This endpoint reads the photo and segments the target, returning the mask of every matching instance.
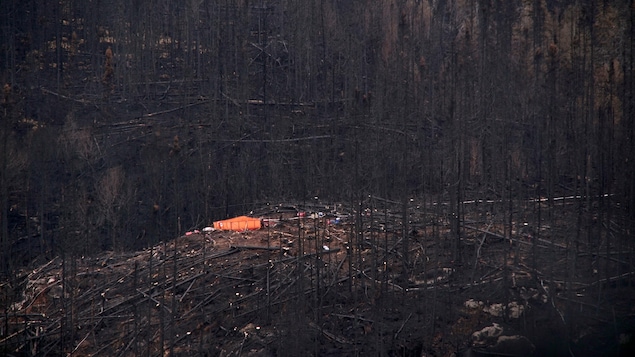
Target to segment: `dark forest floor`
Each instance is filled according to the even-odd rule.
[[[466,209],[462,225],[459,250],[449,221],[435,213],[434,205],[410,209],[406,236],[403,232],[403,213],[394,210],[369,207],[353,214],[335,206],[309,207],[318,218],[299,218],[295,210],[269,206],[253,215],[264,218],[265,227],[257,231],[237,232],[191,232],[181,237],[137,252],[105,253],[95,257],[59,257],[20,273],[16,279],[2,283],[1,352],[6,355],[80,355],[127,356],[141,355],[262,356],[354,356],[358,355],[411,356],[502,355],[509,356],[632,356],[635,338],[635,246],[628,234],[615,226],[595,227],[593,215],[585,216],[585,225],[577,225],[577,206],[574,200],[550,208],[537,226],[537,213],[544,202],[517,206],[509,226],[509,217],[496,217],[494,203]]]

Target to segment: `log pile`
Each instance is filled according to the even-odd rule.
[[[610,284],[625,283],[631,280],[634,269],[605,277],[572,275],[563,266],[574,254],[564,240],[556,240],[555,227],[544,227],[539,239],[533,241],[521,231],[507,232],[499,221],[473,219],[463,223],[461,263],[455,261],[454,240],[445,218],[436,218],[424,210],[410,213],[408,226],[399,220],[403,215],[396,210],[365,208],[350,214],[309,214],[298,217],[298,212],[261,210],[265,227],[255,232],[197,231],[137,252],[110,252],[93,257],[58,257],[23,274],[19,297],[5,307],[0,341],[3,353],[29,355],[178,356],[201,355],[237,356],[255,355],[352,355],[377,351],[390,354],[430,353],[442,355],[468,349],[482,351],[486,346],[472,334],[494,324],[505,323],[510,335],[522,342],[534,343],[537,353],[544,352],[535,341],[538,332],[523,327],[531,319],[553,316],[552,323],[578,329],[567,314],[571,311],[617,311],[618,316],[629,308],[625,302],[606,304],[596,301],[597,291],[610,289]],[[599,253],[579,248],[577,265],[593,264]],[[576,317],[579,324],[583,321],[583,312]],[[624,243],[622,250],[634,248]],[[409,249],[402,249],[406,238]],[[618,254],[612,260],[624,260]]]
[[[265,326],[272,313],[292,299],[303,300],[315,292],[320,283],[323,292],[348,279],[343,262],[347,256],[340,240],[330,241],[331,234],[346,235],[343,227],[326,227],[326,218],[317,222],[304,222],[306,229],[291,221],[272,229],[265,229],[255,232],[214,232],[189,234],[135,253],[108,253],[92,258],[78,257],[56,258],[28,273],[21,301],[13,303],[9,324],[12,333],[1,341],[15,351],[29,351],[33,354],[60,354],[64,351],[81,355],[137,355],[145,353],[156,356],[166,350],[178,355],[189,355],[198,351],[264,348],[278,337]],[[314,224],[322,238],[319,245],[315,244]],[[227,341],[228,347],[213,341],[217,337]],[[253,325],[254,316],[263,316],[258,319],[262,327]],[[318,282],[316,263],[322,265]],[[304,235],[314,232],[310,239]],[[232,341],[241,343],[233,347]],[[297,244],[298,239],[306,242]]]

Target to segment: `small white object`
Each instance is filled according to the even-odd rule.
[[[203,228],[203,230],[201,231],[206,232],[210,232],[214,231],[214,228],[212,227],[208,227],[210,226]]]
[[[325,251],[329,251],[330,249],[328,246],[324,245],[323,246],[323,250]]]

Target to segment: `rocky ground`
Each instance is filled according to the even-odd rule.
[[[513,219],[497,213],[496,203],[471,202],[460,225],[460,248],[449,217],[435,203],[410,204],[406,215],[395,205],[367,203],[350,210],[338,205],[270,205],[250,215],[263,218],[263,229],[243,232],[195,230],[173,240],[137,252],[117,253],[111,252],[94,257],[59,257],[21,272],[16,279],[2,282],[3,304],[0,344],[3,355],[212,356],[355,356],[359,355],[418,356],[494,355],[499,356],[627,356],[634,351],[635,314],[634,245],[628,233],[617,226],[596,228],[592,216],[582,230],[600,235],[578,235],[570,222],[576,222],[575,199],[551,210],[553,217],[536,220],[536,211],[544,202],[518,204]]]

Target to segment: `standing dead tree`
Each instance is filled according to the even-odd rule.
[[[123,184],[125,179],[123,171],[121,167],[117,166],[109,169],[106,172],[98,182],[96,189],[102,215],[101,218],[106,225],[107,223],[110,233],[112,248],[114,250],[118,249],[117,234],[117,229],[120,221],[119,210],[123,202]]]

